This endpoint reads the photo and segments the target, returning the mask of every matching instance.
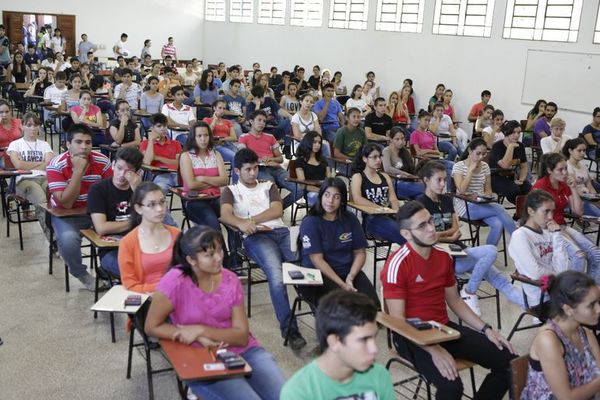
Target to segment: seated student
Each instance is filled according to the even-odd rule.
[[[87,207],[88,192],[92,184],[113,175],[109,159],[100,153],[92,151],[92,130],[84,124],[72,124],[67,133],[66,137],[67,151],[53,158],[46,168],[50,195],[50,202],[53,207],[70,209]],[[91,220],[89,216],[59,217],[52,215],[51,220],[58,246],[59,253],[73,276],[80,280],[87,290],[95,291],[95,280],[87,271],[87,267],[82,264],[80,230],[91,228]]]
[[[246,92],[245,86],[241,84],[242,77],[239,76],[240,72],[240,67],[236,65],[229,67],[228,72],[228,79],[223,82],[221,89],[226,95],[231,89],[231,86],[234,80],[240,81],[239,94],[245,99]]]
[[[578,215],[582,215],[584,210],[583,203],[578,191],[577,190],[577,181],[574,176],[568,176],[567,162],[563,155],[559,153],[549,153],[543,155],[540,161],[540,174],[533,188],[543,190],[551,194],[555,201],[554,221],[561,226],[563,233],[569,236],[572,242],[576,243],[579,248],[586,253],[588,264],[587,270],[589,275],[600,282],[600,249],[591,242],[585,235],[578,231],[567,225],[564,216],[565,209],[569,209],[571,214]]]
[[[401,102],[398,92],[392,91],[388,99],[388,104],[386,108],[386,114],[392,118],[394,125],[400,126],[408,133],[409,126],[410,116],[407,104]]]
[[[279,104],[280,108],[285,110],[289,114],[290,118],[298,112],[300,108],[300,102],[297,97],[298,89],[298,84],[291,82],[288,88],[288,92],[280,99]]]
[[[37,72],[37,77],[33,81],[31,85],[28,90],[24,93],[24,97],[29,97],[34,96],[43,97],[45,89],[52,85],[52,84],[48,78],[48,71],[45,67],[40,67]]]
[[[331,82],[335,85],[335,95],[338,96],[343,96],[347,95],[347,88],[346,84],[342,79],[342,72],[338,71],[334,72],[333,78]]]
[[[597,372],[600,364],[600,348],[594,332],[589,326],[597,326],[600,314],[600,291],[595,282],[583,273],[572,271],[568,271],[551,278],[547,288],[550,295],[550,319],[536,334],[529,353],[529,365],[526,383],[520,399],[591,399],[600,391],[600,377]]]
[[[33,205],[41,204],[47,202],[47,198],[46,194],[48,186],[46,171],[47,166],[55,155],[49,144],[46,142],[38,139],[41,123],[37,113],[32,112],[28,112],[24,114],[22,119],[23,123],[22,127],[23,137],[15,140],[10,143],[6,152],[15,168],[32,171],[32,175],[26,175],[18,176],[16,182],[16,194],[23,197]],[[0,115],[2,112],[2,107],[0,107]]]
[[[187,62],[186,64],[185,62],[185,72],[181,75],[182,81],[182,85],[191,87],[195,85],[198,80],[198,76],[197,75],[193,70],[193,66],[191,62]]]
[[[391,117],[385,113],[387,107],[385,99],[381,97],[379,97],[374,100],[374,110],[365,117],[365,132],[368,139],[387,139],[391,129],[394,124]]]
[[[474,104],[471,109],[468,115],[468,121],[474,123],[477,121],[477,120],[483,113],[485,106],[487,106],[491,97],[491,92],[488,90],[483,90],[481,93],[481,102]]]
[[[509,202],[516,204],[516,197],[519,195],[526,195],[531,189],[531,185],[527,178],[529,171],[528,161],[526,156],[525,147],[519,140],[521,130],[520,123],[514,120],[504,122],[501,129],[504,139],[493,144],[489,157],[489,166],[495,170],[491,177],[491,183],[492,191],[500,195],[506,196]]]
[[[167,117],[163,114],[157,114],[151,116],[152,126],[147,138],[142,141],[140,145],[140,149],[144,154],[144,164],[162,168],[167,168],[173,170],[177,169],[179,156],[182,151],[181,145],[178,141],[169,139],[167,135]],[[158,172],[154,177],[153,181],[162,188],[166,194],[170,188],[177,185],[177,174],[174,172]]]
[[[262,110],[257,110],[252,113],[249,118],[251,124],[251,128],[250,132],[241,136],[239,140],[239,146],[242,148],[248,148],[258,155],[260,164],[258,174],[258,180],[269,180],[275,182],[278,187],[287,189],[290,193],[282,200],[284,209],[290,206],[302,196],[302,189],[298,188],[294,183],[287,181],[288,177],[288,172],[282,167],[283,157],[280,151],[279,146],[274,136],[264,132],[264,128],[267,120],[267,114]]]
[[[295,75],[296,76],[291,79],[292,82],[297,84],[298,92],[301,96],[302,95],[309,92],[310,88],[308,82],[304,80],[305,73],[305,69],[303,67],[299,67],[296,71]]]
[[[456,287],[452,259],[447,253],[434,246],[437,241],[437,234],[433,218],[423,205],[415,201],[410,201],[400,208],[397,215],[400,232],[408,242],[389,257],[380,275],[383,288],[383,297],[390,315],[400,319],[417,317],[425,321],[432,320],[446,325],[462,334],[459,339],[438,344],[425,346],[418,346],[393,332],[393,344],[400,355],[412,361],[418,371],[437,388],[436,398],[445,400],[462,399],[463,385],[456,368],[455,357],[470,361],[490,370],[474,398],[490,400],[499,400],[503,398],[509,386],[507,370],[511,359],[515,357],[515,351],[509,342],[499,333],[473,313],[460,297]],[[470,327],[462,326],[449,320],[447,310],[447,306]]]
[[[278,400],[285,378],[272,356],[263,348],[250,331],[243,300],[244,292],[241,283],[236,275],[223,267],[225,245],[221,233],[204,226],[192,228],[178,236],[174,250],[171,266],[160,281],[153,296],[145,326],[146,333],[152,336],[177,341],[193,347],[211,348],[226,343],[227,349],[241,356],[252,368],[252,375],[218,380],[194,380],[184,381],[192,393],[203,398],[220,399]]]
[[[535,124],[539,119],[544,117],[545,111],[546,101],[540,98],[535,104],[533,108],[528,112],[527,117],[527,121],[525,129],[525,132],[532,132]]]
[[[487,147],[484,139],[478,138],[470,142],[460,161],[455,164],[452,171],[452,176],[456,189],[457,194],[479,194],[492,195],[490,169],[487,163],[483,160],[487,153]],[[482,220],[491,228],[486,240],[486,244],[497,245],[502,237],[503,229],[511,234],[515,231],[516,225],[503,206],[495,202],[481,203],[467,202],[463,199],[455,198],[454,205],[459,216],[467,216],[467,206],[469,213],[469,217],[473,220]]]
[[[117,65],[118,66],[113,69],[112,80],[115,85],[119,84],[122,80],[122,74],[124,69],[126,69],[126,62],[124,57],[122,56],[118,56],[116,60],[117,61]]]
[[[67,75],[67,77],[70,81],[71,76],[75,74],[77,74],[81,75],[81,61],[76,57],[71,57],[70,60],[70,67],[68,67],[64,70]]]
[[[21,138],[22,128],[21,120],[13,117],[12,108],[8,101],[0,98],[0,167],[4,168],[4,162],[5,150],[11,142]]]
[[[284,138],[287,133],[291,130],[290,123],[288,117],[289,115],[286,110],[280,108],[276,101],[272,98],[264,96],[264,87],[256,85],[252,88],[251,93],[253,97],[252,101],[248,103],[246,110],[248,120],[252,119],[251,116],[256,111],[263,111],[267,117],[266,122],[275,137],[279,140]]]
[[[164,77],[159,83],[158,91],[166,98],[169,94],[172,88],[176,86],[180,86],[180,81],[176,78],[177,72],[176,68],[166,67],[163,70]]]
[[[83,82],[79,74],[74,74],[69,78],[70,89],[67,90],[63,99],[62,108],[64,110],[69,110],[73,107],[80,104],[79,103],[80,96],[82,84]]]
[[[132,81],[132,72],[129,68],[125,68],[122,72],[121,81],[114,89],[114,95],[117,100],[122,99],[126,100],[129,104],[132,109],[138,109],[138,103],[140,99],[142,93],[142,89],[140,85]]]
[[[321,70],[319,65],[314,65],[312,70],[314,74],[310,76],[307,81],[310,89],[313,91],[318,91],[320,87],[321,79]]]
[[[297,259],[296,255],[291,251],[289,230],[281,218],[283,211],[282,202],[275,184],[269,181],[259,181],[258,163],[259,159],[256,153],[250,149],[244,148],[236,153],[234,166],[239,177],[238,182],[223,189],[221,197],[221,220],[226,224],[234,227],[242,233],[244,248],[249,257],[263,270],[267,277],[269,285],[269,291],[276,316],[279,322],[281,335],[285,338],[291,316],[291,312],[286,288],[283,284],[282,269],[282,262],[287,261],[291,262]],[[289,335],[290,345],[293,350],[298,350],[307,344],[300,333],[294,320]],[[231,244],[234,233],[229,231]],[[229,247],[236,248],[237,244]]]
[[[61,106],[68,90],[66,86],[66,75],[63,71],[55,72],[54,84],[46,88],[43,95],[44,99],[44,102],[50,102],[54,105],[52,106],[57,108]],[[47,110],[44,111],[46,118]]]
[[[455,273],[460,275],[466,272],[471,272],[468,282],[462,289],[460,293],[461,297],[474,313],[481,316],[477,294],[476,293],[483,279],[487,280],[489,284],[506,296],[508,300],[517,305],[522,309],[526,309],[520,290],[516,289],[503,274],[494,267],[494,263],[497,257],[497,248],[492,245],[480,246],[463,248],[467,255],[466,257],[458,257],[454,258]],[[426,186],[426,192],[415,200],[423,204],[432,216],[439,242],[456,244],[463,247],[459,240],[461,235],[459,223],[451,197],[444,195],[447,178],[444,165],[438,161],[429,161],[420,169],[419,174]]]
[[[533,127],[534,136],[533,139],[533,145],[540,145],[541,139],[551,134],[551,130],[550,123],[555,116],[558,109],[556,103],[552,102],[548,102],[544,110],[544,115],[542,118],[538,118]]]
[[[269,79],[269,74],[265,73],[260,73],[260,71],[255,71],[255,75],[257,78],[253,80],[253,86],[260,86],[264,88],[265,97],[269,97],[275,99],[274,91],[270,88],[268,83]],[[247,99],[248,102],[251,102],[253,98],[253,94],[250,94]],[[297,85],[295,89],[298,89]],[[289,89],[287,93],[289,95]],[[282,105],[281,108],[285,108]]]
[[[366,260],[366,252],[367,242],[361,225],[356,216],[347,210],[347,190],[345,182],[340,178],[326,178],[320,187],[317,200],[307,216],[302,220],[299,236],[299,248],[301,242],[301,263],[304,267],[315,268],[321,271],[323,276],[323,286],[302,286],[297,289],[309,303],[313,307],[317,306],[322,296],[337,289],[341,289],[352,292],[356,291],[366,294],[376,306],[380,308],[378,296],[375,288],[367,276],[362,270]]]
[[[203,104],[213,104],[218,98],[218,90],[215,85],[214,80],[214,73],[211,69],[207,69],[203,71],[200,79],[196,85],[192,94],[193,98],[194,104],[198,105]]]
[[[431,96],[428,102],[428,112],[433,113],[435,104],[439,102],[443,102],[443,98],[446,88],[444,84],[441,83],[437,85],[433,96]]]
[[[371,112],[371,108],[367,105],[366,101],[362,98],[363,94],[363,90],[362,86],[357,84],[353,88],[350,96],[345,105],[345,109],[347,110],[351,108],[358,108],[361,113],[361,117],[364,117]]]
[[[292,400],[335,399],[368,399],[391,400],[396,398],[390,376],[382,365],[374,363],[377,352],[376,336],[377,332],[376,317],[377,309],[369,299],[363,294],[337,290],[323,298],[316,313],[316,329],[320,350],[320,356],[296,372],[283,387],[281,399]]]
[[[296,175],[298,180],[306,180],[321,181],[332,174],[326,161],[322,155],[322,149],[323,139],[316,131],[309,131],[304,136],[300,142],[296,154]],[[308,208],[312,207],[315,203],[317,199],[317,194],[319,191],[319,187],[310,185],[306,185]]]
[[[152,66],[150,72],[146,75],[144,79],[146,86],[149,84],[149,80],[151,77],[155,77],[159,79],[159,84],[164,80],[164,78],[161,74],[161,64],[157,62],[156,62],[152,64]],[[168,89],[167,89],[164,94],[160,93],[164,96],[168,93]],[[159,90],[161,89],[160,84],[159,86]]]
[[[140,101],[140,110],[144,111],[148,113],[153,114],[160,112],[165,104],[164,100],[164,96],[158,92],[159,78],[154,76],[150,76],[147,81],[148,89],[142,93]]]
[[[428,129],[436,138],[437,145],[438,149],[446,153],[447,153],[447,159],[451,161],[455,160],[459,150],[458,149],[457,133],[455,129],[452,120],[448,115],[444,114],[444,103],[436,103],[430,122]]]
[[[541,139],[540,144],[543,153],[548,153],[552,152],[559,153],[561,152],[566,142],[571,137],[564,135],[566,125],[565,121],[560,118],[556,117],[551,120],[550,124],[551,134]]]
[[[228,184],[228,178],[222,156],[214,149],[214,139],[211,128],[205,121],[195,122],[186,141],[184,152],[180,155],[180,171],[183,182],[184,190],[187,194],[192,191],[214,197],[210,200],[188,201],[185,205],[189,219],[198,225],[206,225],[216,230],[220,230],[219,218],[220,196],[220,187]]]
[[[587,143],[592,148],[588,152],[588,157],[594,160],[597,158],[597,147],[600,140],[600,107],[595,107],[593,111],[593,117],[592,122],[584,127],[582,131],[583,136]]]
[[[226,103],[226,110],[224,113],[224,118],[230,120],[232,123],[238,139],[241,136],[242,132],[241,124],[243,124],[245,120],[246,110],[246,99],[240,94],[241,82],[237,79],[232,79],[227,93],[226,91],[222,98]]]
[[[116,103],[117,118],[113,119],[110,124],[109,131],[112,138],[117,145],[127,147],[133,147],[137,148],[141,142],[140,130],[137,124],[132,119],[130,112],[130,107],[128,102],[124,100],[118,100]]]
[[[224,161],[229,162],[233,167],[233,159],[237,150],[235,143],[238,139],[231,120],[225,118],[226,102],[224,99],[218,99],[212,104],[213,112],[213,116],[204,118],[203,121],[208,124],[213,136],[220,142],[216,147],[216,149],[223,158]]]
[[[276,100],[277,99],[281,99],[282,97],[283,96],[287,94],[289,85],[293,82],[291,80],[292,74],[288,71],[283,71],[281,77],[281,82],[276,86],[274,90]]]
[[[32,65],[39,68],[41,65],[41,60],[37,53],[36,52],[36,48],[35,44],[31,43],[27,45],[27,52],[24,56],[24,60],[26,64],[27,65],[31,68]]]
[[[168,118],[168,127],[173,129],[171,132],[171,138],[176,140],[179,136],[187,134],[181,130],[189,130],[191,125],[197,120],[192,108],[188,105],[184,104],[185,97],[185,93],[182,86],[173,86],[170,91],[173,98],[173,102],[164,104],[161,111]]]
[[[594,185],[594,181],[592,180],[587,166],[582,163],[585,157],[587,146],[585,142],[582,138],[578,138],[568,140],[562,150],[562,154],[567,158],[567,168],[568,174],[574,177],[576,181],[576,189],[580,196],[588,194],[596,194],[597,192]],[[584,215],[591,215],[600,217],[600,208],[594,203],[588,200],[583,200],[584,211]]]
[[[390,141],[388,146],[383,149],[382,154],[382,159],[383,171],[389,175],[394,176],[399,178],[414,177],[416,171],[413,158],[407,148],[403,128],[396,126],[390,130]],[[397,197],[407,198],[412,198],[424,192],[424,186],[422,182],[410,181],[399,179],[395,180],[395,189]]]
[[[25,63],[22,52],[16,52],[13,57],[13,61],[7,66],[5,74],[5,81],[7,82],[24,83],[31,82],[31,70],[29,66]]]
[[[495,109],[492,114],[492,125],[487,127],[483,129],[482,133],[482,137],[485,141],[488,147],[488,148],[492,148],[493,144],[500,141],[504,139],[505,135],[503,134],[502,129],[504,122],[504,115],[503,111],[499,109]]]
[[[316,113],[311,111],[314,104],[314,98],[310,92],[301,96],[300,101],[300,107],[297,113],[294,114],[291,120],[292,133],[296,141],[301,141],[304,135],[308,132],[312,131],[316,132],[320,135],[322,135],[322,131]]]
[[[390,177],[386,173],[378,172],[381,168],[381,149],[377,144],[369,143],[362,147],[356,155],[352,168],[354,173],[350,183],[352,201],[358,205],[374,207],[388,207],[396,211],[399,209],[399,202],[396,196],[393,183]],[[405,241],[398,231],[394,218],[389,215],[363,215],[363,220],[366,232],[376,238],[386,240],[393,243],[403,244]]]
[[[334,142],[336,133],[346,121],[340,103],[335,98],[335,89],[333,83],[328,83],[323,86],[323,97],[314,104],[313,110],[317,115],[325,138],[332,143]],[[359,121],[360,119],[360,110],[358,110],[359,114]]]
[[[350,159],[355,157],[358,153],[361,147],[367,144],[367,138],[364,129],[360,127],[361,119],[360,110],[356,108],[350,108],[347,112],[347,118],[345,126],[341,128],[335,133],[334,150],[334,157]]]
[[[130,204],[131,208],[129,232],[119,241],[118,262],[122,284],[128,290],[144,293],[154,293],[157,285],[171,263],[175,241],[180,231],[177,227],[166,225],[164,221],[168,208],[168,204],[164,194],[159,186],[151,182],[142,182],[135,190],[131,198]]]
[[[99,236],[111,236],[119,239],[129,231],[131,210],[130,200],[134,191],[140,184],[142,180],[139,174],[143,159],[143,155],[138,149],[123,147],[117,152],[112,163],[113,176],[96,183],[89,189],[87,210],[91,217],[94,229]],[[98,249],[102,268],[113,276],[120,277],[118,259],[118,249]]]
[[[92,103],[92,96],[90,92],[84,90],[80,92],[78,105],[76,105],[70,108],[70,113],[73,123],[81,123],[87,125],[94,131],[93,142],[93,146],[97,146],[106,143],[106,136],[103,130],[105,126],[104,117],[102,111],[99,107]]]
[[[485,128],[491,127],[493,123],[492,116],[495,109],[493,105],[487,104],[483,109],[482,114],[476,119],[474,127],[474,132],[473,132],[476,137],[481,137]]]

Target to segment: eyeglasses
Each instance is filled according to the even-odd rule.
[[[166,200],[164,199],[162,199],[158,201],[152,201],[146,204],[140,204],[143,206],[152,209],[157,208],[155,207],[159,206],[162,208],[166,206]]]
[[[432,216],[430,219],[421,223],[415,227],[413,228],[409,228],[409,230],[418,230],[422,231],[426,229],[426,228],[430,226],[434,226],[434,220]]]

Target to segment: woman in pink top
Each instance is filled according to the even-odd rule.
[[[453,94],[452,90],[448,89],[444,92],[443,99],[444,111],[442,112],[446,115],[448,115],[454,122],[454,109],[452,105],[451,106],[451,102],[453,95]]]
[[[233,143],[238,141],[232,121],[224,118],[223,119],[227,104],[223,99],[218,99],[212,104],[213,112],[213,116],[204,118],[203,121],[208,124],[215,138],[218,138],[219,143],[216,147],[216,149],[227,163],[228,161],[233,167],[233,160],[238,147]],[[234,179],[235,182],[238,179]]]
[[[0,167],[4,168],[5,163],[4,159],[6,150],[11,142],[20,138],[22,134],[21,120],[12,117],[12,110],[8,102],[0,98]]]
[[[242,356],[252,368],[252,375],[218,380],[186,381],[187,386],[196,395],[206,399],[278,400],[285,379],[271,354],[266,351],[253,336],[250,331],[243,300],[244,293],[240,282],[236,275],[223,267],[224,251],[224,241],[221,233],[204,226],[195,226],[179,236],[173,252],[173,266],[161,280],[153,297],[146,321],[145,330],[151,336],[176,341],[196,347],[227,347],[227,350]]]
[[[195,123],[190,130],[185,146],[185,150],[180,157],[180,171],[183,182],[185,194],[190,197],[198,197],[198,200],[187,201],[185,205],[188,218],[193,222],[199,225],[207,225],[216,230],[220,229],[218,218],[220,214],[220,186],[228,185],[228,178],[222,156],[214,148],[214,139],[210,126],[205,122],[201,121]]]

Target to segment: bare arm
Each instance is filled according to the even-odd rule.
[[[92,213],[91,216],[95,231],[101,236],[105,235],[121,233],[126,231],[129,227],[131,223],[127,220],[123,221],[107,221],[106,215],[102,213]]]

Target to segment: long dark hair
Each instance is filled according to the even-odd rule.
[[[583,138],[579,137],[578,138],[570,139],[566,141],[562,149],[562,153],[568,161],[571,155],[570,151],[574,150],[576,148],[580,145],[586,145],[587,147],[587,144]]]
[[[356,84],[353,88],[351,92],[350,98],[355,99],[355,95],[357,90],[363,87],[359,84]]]
[[[336,188],[340,194],[341,199],[340,206],[337,211],[336,219],[340,220],[350,215],[347,209],[347,201],[348,193],[346,184],[340,177],[329,177],[324,180],[321,185],[318,194],[318,199],[314,205],[309,211],[309,215],[322,217],[326,213],[322,206],[322,198],[326,190],[331,187]]]
[[[512,134],[516,128],[520,127],[520,123],[518,121],[514,120],[507,120],[509,121],[504,121],[501,127],[501,130],[504,135],[507,136]],[[498,111],[497,109],[495,112]]]
[[[370,154],[375,151],[379,152],[380,156],[382,154],[382,150],[379,144],[373,143],[367,143],[366,145],[362,146],[356,154],[354,160],[352,164],[352,173],[360,173],[364,171],[366,167],[366,163],[363,161],[363,157],[369,157]]]
[[[184,150],[192,152],[199,154],[200,150],[195,137],[197,128],[206,128],[208,132],[209,137],[209,141],[207,151],[214,150],[214,137],[209,125],[203,121],[196,121],[190,128],[188,136],[185,143]]]
[[[533,189],[527,196],[525,200],[523,205],[523,209],[521,210],[520,225],[524,226],[529,218],[528,209],[531,208],[534,212],[546,202],[550,202],[554,203],[554,198],[547,192],[543,190],[539,189]]]
[[[409,173],[414,174],[415,172],[415,166],[413,158],[410,153],[406,146],[399,149],[396,155],[402,160],[402,170]],[[391,128],[389,137],[392,139],[400,132],[406,138],[405,133],[402,127],[398,126],[395,126]],[[387,147],[392,151],[391,147]]]
[[[308,131],[305,135],[300,142],[296,151],[296,157],[302,159],[307,163],[310,158],[312,151],[313,143],[315,138],[319,137],[323,140],[321,136],[315,131]],[[320,163],[324,162],[322,155],[322,149],[323,141],[321,147],[315,155],[316,160]]]
[[[135,190],[131,198],[130,202],[131,208],[130,225],[130,229],[133,229],[140,225],[143,217],[135,210],[135,205],[139,205],[142,206],[142,203],[147,194],[151,192],[159,191],[163,194],[161,187],[153,182],[147,181],[141,183]]]
[[[548,292],[550,296],[550,301],[549,318],[558,317],[563,318],[567,317],[562,308],[564,304],[573,308],[577,307],[588,293],[590,289],[596,285],[595,281],[589,276],[581,272],[571,270],[567,270],[555,276],[551,276],[548,286]]]
[[[554,170],[558,164],[562,161],[566,161],[565,157],[560,153],[547,153],[542,155],[540,162],[538,178],[539,179],[543,178],[548,175],[548,170]]]
[[[13,75],[16,71],[18,66],[20,70],[19,72],[22,73],[26,72],[27,68],[27,64],[25,62],[23,54],[18,51],[13,54],[12,71]],[[17,63],[16,58],[17,55],[21,55],[21,59],[22,59],[21,63]]]
[[[477,147],[482,146],[486,147],[487,149],[487,143],[481,138],[477,138],[472,140],[462,154],[460,158],[461,162],[467,159],[469,155],[470,151],[474,151]]]
[[[214,73],[211,69],[207,69],[202,72],[202,74],[200,80],[198,84],[201,90],[211,90],[211,91],[215,89],[214,80]],[[210,85],[207,81],[208,76],[209,72],[213,74],[213,79],[210,83]]]
[[[538,100],[537,100],[533,108],[529,111],[528,115],[534,115],[534,116],[538,114],[540,106],[542,103],[547,104],[546,100],[540,99]]]
[[[188,256],[194,258],[197,253],[211,250],[215,250],[220,246],[224,253],[226,252],[225,242],[221,233],[208,226],[200,225],[188,229],[185,233],[180,232],[177,237],[173,247],[172,264],[170,268],[179,268],[185,276],[190,278],[197,285],[198,281],[191,265],[187,259]]]

